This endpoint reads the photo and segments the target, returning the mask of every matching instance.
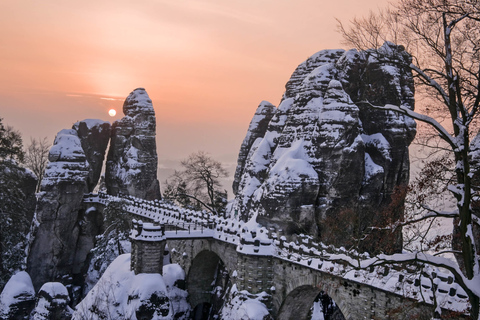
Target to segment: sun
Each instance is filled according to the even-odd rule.
[[[108,112],[108,114],[112,117],[114,117],[116,114],[116,110],[114,109],[110,109]]]

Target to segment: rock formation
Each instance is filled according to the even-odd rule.
[[[81,223],[87,218],[82,209],[83,196],[94,189],[98,181],[102,167],[109,136],[110,123],[99,120],[89,119],[75,123],[72,129],[64,129],[59,132],[49,153],[49,160],[42,183],[37,205],[34,223],[34,238],[27,261],[27,269],[32,277],[33,283],[37,290],[44,282],[56,280],[64,276],[80,272],[87,254],[93,246],[93,240],[96,234],[90,234],[90,242],[80,235],[88,232],[83,229],[91,224]],[[93,226],[97,231],[99,226]]]
[[[72,129],[63,130],[58,133],[49,154],[49,161],[41,187],[41,191],[35,211],[33,239],[27,261],[27,270],[31,275],[34,286],[37,290],[43,283],[73,276],[81,278],[88,254],[95,244],[95,237],[103,231],[103,217],[97,211],[83,208],[82,203],[84,194],[93,191],[98,182],[103,165],[107,146],[111,136],[106,172],[107,190],[112,194],[124,193],[147,199],[160,199],[159,183],[156,177],[157,169],[157,160],[155,138],[155,116],[151,101],[144,89],[136,89],[129,95],[123,106],[125,117],[110,127],[110,123],[100,120],[88,119],[75,123]]]
[[[248,154],[256,140],[264,136],[268,126],[268,124],[274,115],[276,111],[276,107],[270,103],[266,101],[262,101],[258,107],[251,121],[248,129],[247,134],[241,146],[237,162],[237,169],[235,173],[233,185],[232,187],[235,195],[238,190],[238,185],[240,181]]]
[[[403,214],[401,209],[385,214],[395,188],[408,183],[409,175],[408,147],[417,132],[414,120],[396,113],[372,108],[361,101],[368,101],[376,105],[394,104],[414,108],[414,90],[412,76],[409,65],[411,59],[401,46],[385,43],[380,49],[364,51],[323,50],[299,65],[286,85],[286,91],[278,108],[270,121],[266,130],[259,130],[251,126],[240,152],[234,188],[238,188],[234,206],[244,220],[256,217],[256,221],[266,226],[284,230],[287,235],[307,233],[338,245],[346,245],[345,240],[363,234],[368,226],[386,219],[398,219]],[[401,235],[397,234],[381,250],[392,252],[401,248]],[[328,221],[345,220],[345,229],[334,233]],[[249,137],[255,137],[255,142],[249,143]],[[365,243],[363,249],[370,250],[369,245]]]
[[[104,161],[106,149],[108,145],[110,137],[110,122],[93,119],[87,119],[82,121],[75,123],[73,127],[77,132],[83,150],[90,167],[90,171],[87,183],[89,192],[92,192],[94,188],[95,188],[100,177]]]
[[[88,192],[87,182],[90,172],[88,163],[76,130],[72,129],[64,129],[58,133],[49,154],[49,160],[42,183],[37,205],[34,226],[37,226],[27,262],[27,270],[32,277],[33,284],[37,290],[44,283],[58,278],[71,272],[79,230],[78,222],[78,215],[84,194]]]
[[[125,101],[123,107],[124,117],[112,125],[112,131],[110,147],[108,154],[105,179],[108,193],[114,195],[120,194],[130,195],[148,200],[161,199],[159,183],[157,179],[157,158],[155,137],[156,133],[156,123],[154,110],[150,99],[144,88],[138,88],[131,92]]]

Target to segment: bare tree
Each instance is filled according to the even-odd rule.
[[[188,206],[192,206],[199,210],[203,206],[213,213],[218,215],[223,213],[225,208],[227,195],[226,191],[221,191],[221,186],[220,179],[227,176],[227,172],[221,163],[213,159],[206,152],[200,151],[189,155],[189,157],[181,162],[183,170],[175,172],[166,182],[166,189],[164,193],[165,198],[173,198],[182,204]]]
[[[438,146],[450,154],[454,162],[454,180],[448,183],[448,191],[453,195],[456,205],[455,210],[443,210],[443,208],[434,208],[418,199],[417,208],[421,210],[421,215],[410,221],[396,222],[399,225],[430,220],[434,218],[443,217],[451,219],[454,225],[453,250],[457,258],[459,265],[454,264],[448,259],[441,256],[444,252],[439,250],[433,257],[422,252],[377,257],[366,262],[360,263],[363,267],[387,262],[418,261],[448,269],[453,273],[458,283],[468,294],[472,308],[471,313],[474,319],[479,319],[480,288],[479,245],[480,239],[475,239],[474,235],[480,230],[480,218],[474,209],[474,205],[477,201],[480,185],[475,185],[473,178],[480,168],[472,166],[473,150],[480,148],[470,143],[477,133],[478,110],[480,105],[480,3],[476,0],[401,0],[396,4],[378,14],[373,13],[367,18],[354,20],[349,29],[340,24],[339,29],[348,44],[361,48],[368,46],[379,47],[380,39],[404,43],[413,56],[413,62],[410,66],[415,78],[417,91],[429,100],[422,113],[416,112],[401,105],[376,106],[367,101],[362,102],[373,108],[399,112],[429,126],[442,141]]]
[[[44,173],[46,167],[48,162],[48,158],[49,150],[51,146],[48,142],[47,137],[42,138],[44,139],[40,139],[30,138],[30,144],[27,148],[25,154],[24,163],[26,167],[33,171],[36,176],[38,180],[36,192],[39,192]]]

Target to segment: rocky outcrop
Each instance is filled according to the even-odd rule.
[[[49,161],[42,183],[34,220],[33,240],[27,262],[27,270],[31,274],[34,286],[37,290],[43,283],[67,278],[80,281],[86,266],[87,255],[95,244],[95,237],[103,231],[103,218],[99,212],[90,208],[85,208],[82,204],[84,194],[93,191],[98,182],[104,162],[106,148],[111,136],[106,172],[107,191],[113,194],[124,193],[147,199],[160,199],[159,183],[156,177],[157,161],[155,138],[155,116],[151,101],[144,89],[135,89],[124,102],[125,117],[111,127],[108,122],[91,119],[80,121],[74,124],[72,129],[63,130],[58,133],[49,154]]]
[[[90,168],[90,172],[87,181],[88,191],[92,192],[98,183],[101,173],[104,161],[106,150],[110,137],[110,122],[94,119],[87,119],[76,123],[72,126],[76,131],[81,143],[82,148],[84,152]]]
[[[43,283],[81,272],[82,267],[85,262],[87,254],[93,247],[94,239],[100,230],[101,225],[92,225],[92,219],[88,220],[88,213],[84,212],[82,204],[84,194],[93,190],[97,184],[101,171],[106,148],[108,143],[110,123],[99,120],[88,119],[74,124],[72,129],[64,129],[59,132],[49,153],[49,160],[42,183],[33,224],[34,228],[34,239],[31,245],[27,263],[27,269],[31,275],[34,286],[37,290]],[[91,232],[84,228],[93,228],[95,232]]]
[[[73,260],[79,232],[78,215],[84,194],[88,192],[87,180],[91,171],[76,130],[72,129],[64,129],[58,133],[49,154],[49,160],[42,183],[34,220],[34,224],[36,228],[27,263],[27,270],[32,277],[33,284],[37,290],[43,283],[57,279],[72,272]]]
[[[364,100],[377,105],[394,104],[414,108],[412,75],[409,66],[411,58],[401,47],[386,42],[379,50],[362,51],[324,50],[314,55],[298,66],[288,83],[282,101],[263,134],[259,134],[249,149],[247,159],[242,159],[246,151],[241,150],[237,172],[241,172],[234,206],[244,220],[254,217],[262,225],[284,230],[287,235],[308,233],[324,241],[346,246],[345,240],[359,235],[366,231],[367,227],[387,219],[398,219],[403,213],[402,209],[386,211],[396,187],[407,184],[409,177],[409,164],[408,147],[416,133],[415,121],[397,113],[371,108]],[[401,248],[401,237],[397,233],[393,240],[389,239],[384,246],[376,244],[380,250],[391,252]],[[346,227],[338,230],[333,229],[340,219]],[[368,250],[373,249],[365,243],[363,249]]]
[[[241,145],[240,150],[238,157],[237,164],[237,168],[234,177],[234,181],[232,186],[234,194],[236,194],[238,190],[238,186],[245,166],[245,162],[253,145],[258,138],[263,138],[267,129],[269,123],[272,118],[277,110],[275,106],[270,103],[266,101],[262,101],[258,107],[251,121],[245,138]]]
[[[112,126],[111,142],[107,160],[105,179],[108,193],[114,195],[120,194],[129,195],[149,200],[161,199],[159,183],[157,179],[157,158],[155,137],[156,133],[156,126],[155,113],[150,99],[144,88],[136,88],[126,99],[123,106],[123,111],[125,115],[121,120],[115,122]]]

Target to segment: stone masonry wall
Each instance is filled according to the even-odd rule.
[[[163,274],[163,260],[164,252],[166,241],[150,242],[152,241],[140,241],[136,240],[132,242],[131,268],[136,274],[143,273],[156,273]]]

